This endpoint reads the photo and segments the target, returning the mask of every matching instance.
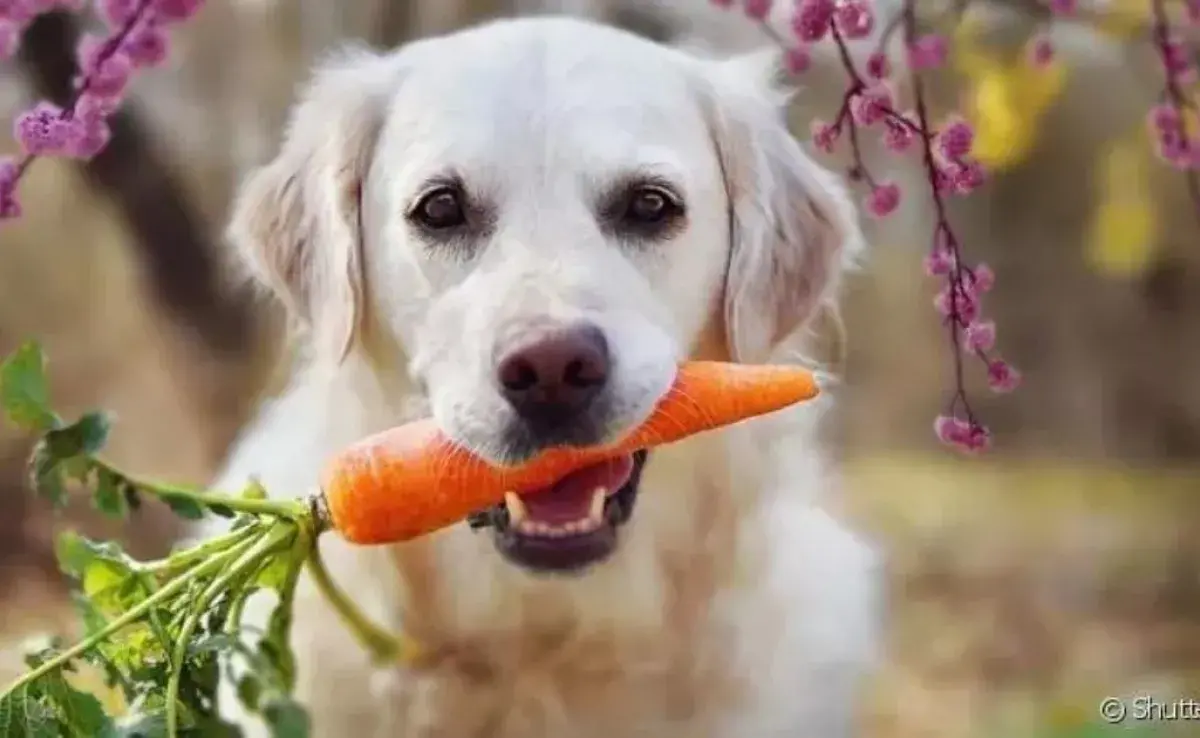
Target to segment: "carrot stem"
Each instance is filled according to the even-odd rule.
[[[173,580],[141,602],[110,622],[105,627],[26,673],[2,691],[0,695],[7,695],[62,667],[100,644],[117,632],[140,620],[156,607],[179,594],[194,581],[221,569],[228,564],[228,558],[224,556],[216,556],[197,566],[186,574]]]
[[[306,562],[315,585],[353,635],[368,652],[373,662],[378,665],[390,665],[409,663],[417,656],[417,645],[402,635],[390,633],[371,621],[334,582],[321,556],[317,545],[313,545]]]
[[[167,502],[173,498],[184,498],[204,507],[213,506],[225,507],[236,512],[252,515],[267,515],[292,520],[308,514],[306,505],[295,500],[274,500],[230,495],[199,490],[180,485],[157,482],[130,475],[103,459],[92,457],[91,462],[95,468],[104,470],[124,480],[139,492]]]
[[[228,564],[223,573],[213,579],[192,604],[191,609],[182,625],[171,656],[172,666],[166,689],[165,717],[168,738],[176,738],[179,734],[179,694],[184,666],[192,636],[212,601],[224,591],[228,590],[231,582],[245,573],[248,568],[257,564],[293,532],[287,528],[268,529],[257,537],[247,539],[232,549],[222,558]]]

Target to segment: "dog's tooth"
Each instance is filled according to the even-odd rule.
[[[515,492],[509,491],[505,493],[504,501],[512,523],[520,523],[528,518],[528,514],[523,502]]]
[[[607,490],[602,487],[597,487],[593,492],[589,513],[589,520],[598,523],[602,522],[605,504],[607,500]]]

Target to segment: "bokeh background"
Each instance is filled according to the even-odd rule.
[[[930,77],[937,115],[961,107],[979,127],[980,153],[994,174],[983,190],[953,205],[952,217],[970,258],[993,264],[999,281],[986,306],[1000,326],[1000,348],[1026,375],[1015,395],[990,397],[980,383],[976,406],[995,431],[995,450],[982,458],[962,459],[935,444],[930,426],[948,394],[950,361],[920,261],[929,242],[929,214],[917,197],[884,224],[868,223],[873,255],[848,285],[846,383],[830,435],[847,471],[843,513],[880,540],[888,553],[892,598],[888,660],[873,684],[863,727],[868,738],[1005,738],[1087,736],[1100,698],[1116,693],[1200,698],[1200,261],[1200,226],[1180,174],[1153,160],[1142,119],[1162,87],[1148,36],[1149,0],[1114,0],[1057,31],[1059,63],[1034,75],[1024,61],[1024,44],[1047,18],[1039,2],[972,2],[949,67]],[[231,193],[242,173],[271,156],[294,88],[318,53],[348,37],[385,46],[498,16],[549,10],[590,15],[654,37],[724,52],[749,49],[768,41],[753,24],[694,0],[211,0],[177,36],[168,66],[139,78],[109,150],[88,164],[40,161],[23,186],[27,216],[0,230],[0,353],[36,336],[49,353],[55,402],[66,414],[101,406],[119,417],[110,452],[117,462],[146,474],[202,484],[211,475],[257,401],[276,388],[281,316],[221,287],[218,248]],[[121,536],[139,553],[162,551],[176,532],[169,515],[145,514],[127,530],[102,521],[83,505],[57,521],[25,492],[23,469],[29,440],[0,430],[0,641],[0,678],[20,668],[12,643],[26,634],[60,626],[70,618],[52,550],[54,529],[65,522],[100,536]],[[21,58],[0,69],[0,118],[7,120],[37,97],[63,95],[69,83],[77,21],[62,15],[44,17],[29,31]],[[840,100],[838,67],[819,58],[793,111],[797,132]],[[872,170],[902,181],[920,181],[912,163],[867,151]],[[1158,726],[1164,735],[1200,735],[1200,721]]]

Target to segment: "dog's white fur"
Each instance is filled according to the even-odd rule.
[[[493,347],[519,326],[547,319],[588,318],[606,330],[613,353],[619,428],[645,416],[682,356],[777,361],[836,292],[839,273],[860,248],[855,214],[838,182],[807,157],[782,124],[783,95],[773,85],[774,55],[706,61],[588,21],[545,18],[503,21],[411,44],[393,53],[346,51],[322,63],[296,108],[279,156],[248,178],[235,205],[231,235],[253,273],[281,299],[308,335],[306,359],[287,390],[247,430],[216,484],[233,489],[254,475],[274,494],[310,492],[326,456],[363,435],[428,412],[477,453],[499,457],[496,433],[507,411],[487,381]],[[615,556],[579,578],[538,577],[500,558],[488,536],[462,525],[398,547],[358,548],[327,539],[322,546],[337,580],[378,622],[404,630],[426,648],[421,664],[378,672],[307,581],[301,584],[295,623],[301,698],[312,711],[317,737],[500,738],[851,736],[858,691],[877,642],[881,575],[874,551],[819,508],[823,493],[836,483],[825,471],[814,430],[820,406],[813,404],[657,450],[649,459],[636,508]],[[593,217],[594,198],[612,179],[630,170],[651,171],[675,182],[687,199],[688,225],[668,242],[637,248],[614,241]],[[426,179],[449,168],[497,209],[493,232],[470,255],[451,255],[417,240],[404,216]]]

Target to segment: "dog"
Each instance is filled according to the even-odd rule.
[[[806,154],[784,125],[778,53],[765,51],[727,59],[705,58],[590,21],[548,16],[494,21],[383,53],[352,46],[320,63],[292,112],[279,154],[244,180],[232,211],[229,239],[251,276],[284,305],[303,339],[289,387],[246,428],[214,486],[234,490],[254,477],[276,496],[311,493],[328,455],[367,434],[428,414],[459,444],[495,464],[517,463],[548,447],[609,441],[645,419],[670,384],[679,361],[690,357],[754,363],[800,359],[817,316],[835,304],[841,276],[864,250],[855,209],[840,181]],[[820,505],[837,481],[823,458],[817,430],[825,402],[816,402],[579,472],[426,538],[393,546],[355,547],[326,535],[321,549],[336,580],[377,623],[415,639],[423,654],[414,664],[375,667],[308,580],[299,584],[293,635],[301,700],[317,737],[490,738],[769,738],[846,738],[856,734],[856,709],[878,648],[882,610],[881,555]],[[238,710],[230,681],[221,688],[227,716],[257,736],[263,726]]]

